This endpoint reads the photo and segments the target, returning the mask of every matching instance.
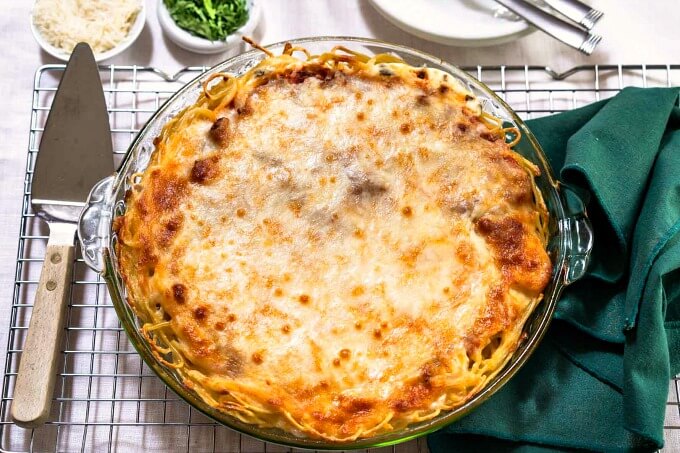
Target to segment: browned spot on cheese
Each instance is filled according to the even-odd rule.
[[[365,119],[365,115],[364,112],[358,112],[356,116],[357,120],[359,121],[363,121]]]
[[[219,331],[223,331],[226,327],[225,323],[220,321],[219,321],[215,323],[214,328]]]
[[[218,144],[223,147],[228,144],[229,119],[225,117],[222,117],[217,119],[213,125],[212,125],[209,133],[212,139]]]
[[[533,193],[532,182],[529,174],[510,153],[504,153],[501,155],[492,155],[491,162],[500,174],[500,171],[507,177],[508,183],[505,189],[503,196],[509,202],[516,205],[528,204],[532,202],[533,198]]]
[[[289,333],[291,329],[289,325],[287,324],[285,324],[284,326],[283,324],[282,331],[285,333]]]
[[[179,304],[183,304],[185,302],[186,292],[186,286],[180,283],[177,283],[172,286],[172,291],[174,300]]]
[[[242,218],[246,215],[246,210],[242,208],[238,208],[236,211],[236,213],[237,217]]]
[[[444,94],[446,94],[450,89],[446,84],[442,83],[438,88],[439,93]]]
[[[306,294],[301,294],[298,299],[301,303],[305,304],[309,303],[310,299],[310,296]]]
[[[456,255],[461,262],[465,264],[469,264],[473,262],[473,259],[475,251],[473,246],[470,242],[466,241],[461,241],[456,248]]]
[[[261,352],[256,352],[252,354],[252,360],[255,364],[259,364],[263,363],[263,356]]]
[[[475,224],[475,229],[480,235],[484,236],[496,252],[496,256],[502,265],[513,266],[521,264],[525,258],[525,231],[521,222],[513,217],[504,217],[500,219],[496,219],[485,216],[477,220]]]
[[[416,76],[420,79],[426,79],[428,78],[428,74],[426,70],[425,69],[421,69],[416,72]]]
[[[398,412],[407,412],[423,405],[428,399],[432,391],[430,386],[423,382],[417,382],[417,383],[409,385],[401,392],[400,396],[392,400],[390,406]]]
[[[160,245],[166,247],[168,246],[176,235],[182,224],[183,218],[181,214],[177,214],[165,223],[164,227],[159,230],[158,234],[157,239]]]
[[[368,175],[364,174],[364,175],[355,176],[350,178],[350,193],[354,195],[363,195],[376,196],[385,193],[387,190],[387,186],[377,180],[373,179]]]
[[[199,321],[201,321],[205,319],[207,315],[207,311],[206,308],[201,306],[202,307],[197,307],[193,312],[194,318]]]
[[[382,337],[382,333],[381,329],[374,329],[373,334],[374,338],[378,339]]]
[[[418,257],[422,251],[422,246],[412,246],[407,249],[401,254],[400,259],[403,263],[410,267],[415,266]]]
[[[365,292],[365,290],[363,286],[361,285],[353,287],[352,292],[351,291],[352,296],[357,297],[363,295]]]
[[[407,217],[411,217],[413,213],[412,208],[409,206],[404,206],[401,211],[404,216]]]
[[[186,180],[176,178],[170,175],[164,175],[153,178],[151,187],[152,189],[151,197],[156,207],[161,211],[167,211],[177,208],[185,193]]]
[[[266,232],[270,235],[274,237],[281,237],[283,230],[283,225],[278,221],[274,219],[270,218],[266,218],[262,220],[262,223],[265,227]]]
[[[413,154],[409,153],[401,152],[396,155],[396,160],[399,166],[406,172],[410,172],[413,168],[415,164],[415,160]]]
[[[190,175],[190,181],[199,184],[205,184],[215,180],[218,175],[219,171],[218,163],[220,159],[216,156],[196,160],[193,165]]]
[[[239,116],[246,116],[252,114],[253,110],[251,106],[248,104],[236,108],[236,110]]]
[[[186,340],[190,341],[191,347],[191,352],[194,357],[203,358],[208,358],[214,349],[214,345],[204,336],[202,331],[195,323],[186,323],[181,326],[181,331]]]
[[[424,384],[430,385],[430,381],[432,377],[436,376],[447,370],[444,364],[441,360],[437,358],[433,358],[421,366],[420,371],[420,376]]]
[[[421,146],[417,148],[417,153],[420,158],[424,160],[428,160],[429,159],[431,155],[430,151],[425,147]]]
[[[339,355],[342,359],[347,359],[350,357],[351,353],[352,352],[348,349],[345,348],[340,350]]]
[[[413,131],[413,127],[412,124],[408,123],[402,123],[399,129],[402,134],[407,134]]]
[[[340,409],[349,414],[356,415],[368,412],[375,407],[376,404],[373,400],[366,398],[349,396],[345,395],[340,395],[338,399]]]
[[[340,359],[336,358],[334,358],[332,362],[335,367],[340,366]]]
[[[300,214],[302,210],[303,204],[302,200],[298,199],[296,199],[288,202],[288,208],[293,212],[296,217],[300,217]]]
[[[236,315],[230,313],[227,317],[227,319],[229,322],[233,322],[237,320]]]
[[[274,295],[277,297],[281,297],[283,294],[283,293],[282,289],[277,287],[274,291]]]

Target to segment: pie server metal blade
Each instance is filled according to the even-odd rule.
[[[91,188],[96,182],[114,172],[111,136],[106,105],[98,69],[91,49],[86,43],[80,43],[74,49],[55,95],[36,158],[31,188],[31,203],[36,215],[48,222],[50,232],[45,258],[36,292],[35,301],[16,380],[11,412],[13,419],[18,426],[33,428],[42,425],[49,416],[53,390],[57,372],[57,361],[63,330],[63,324],[70,288],[77,221]]]

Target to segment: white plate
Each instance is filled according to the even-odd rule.
[[[443,44],[470,47],[494,45],[506,43],[532,32],[534,29],[492,0],[370,0],[375,9],[388,20],[398,27],[421,38]]]
[[[100,62],[109,59],[119,54],[128,48],[139,36],[144,27],[146,18],[146,9],[144,0],[140,0],[140,10],[127,36],[115,47],[103,53],[94,53],[95,61]],[[35,39],[44,51],[58,59],[66,62],[70,57],[70,53],[54,46],[44,39],[35,25],[32,12],[29,19],[32,33]]]
[[[191,34],[178,26],[174,21],[170,15],[162,0],[159,0],[157,6],[158,19],[162,29],[166,36],[183,49],[202,54],[211,54],[223,52],[236,44],[241,43],[242,36],[249,36],[257,26],[260,18],[260,11],[259,0],[248,0],[247,4],[249,11],[248,21],[240,28],[230,35],[223,41],[211,41]]]

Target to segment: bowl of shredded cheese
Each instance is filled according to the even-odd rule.
[[[137,39],[145,25],[145,8],[143,0],[36,0],[31,13],[31,29],[35,39],[45,52],[61,60],[68,60],[76,44],[80,42],[88,42],[94,53],[96,61],[103,61],[113,57],[124,51]]]

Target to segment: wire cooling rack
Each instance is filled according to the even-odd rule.
[[[60,358],[60,370],[49,420],[45,426],[34,430],[24,430],[11,423],[9,412],[17,369],[26,333],[47,240],[46,227],[32,212],[29,199],[32,171],[45,120],[64,67],[60,64],[40,67],[35,76],[29,143],[17,259],[0,409],[0,448],[4,451],[106,451],[279,452],[296,450],[257,441],[214,423],[193,409],[166,388],[140,360],[121,328],[104,283],[98,275],[88,269],[79,254],[76,258],[68,310],[66,331]],[[612,96],[626,86],[677,86],[680,81],[680,65],[619,65],[615,66],[583,66],[558,74],[548,68],[526,66],[474,67],[466,69],[498,93],[526,120],[570,109]],[[102,80],[107,99],[115,155],[118,162],[136,133],[150,116],[173,92],[207,68],[199,67],[187,68],[171,76],[153,68],[128,66],[100,66]],[[666,451],[680,451],[680,380],[677,376],[670,383],[665,425]],[[372,453],[425,453],[427,449],[424,439],[397,446],[368,450]]]

